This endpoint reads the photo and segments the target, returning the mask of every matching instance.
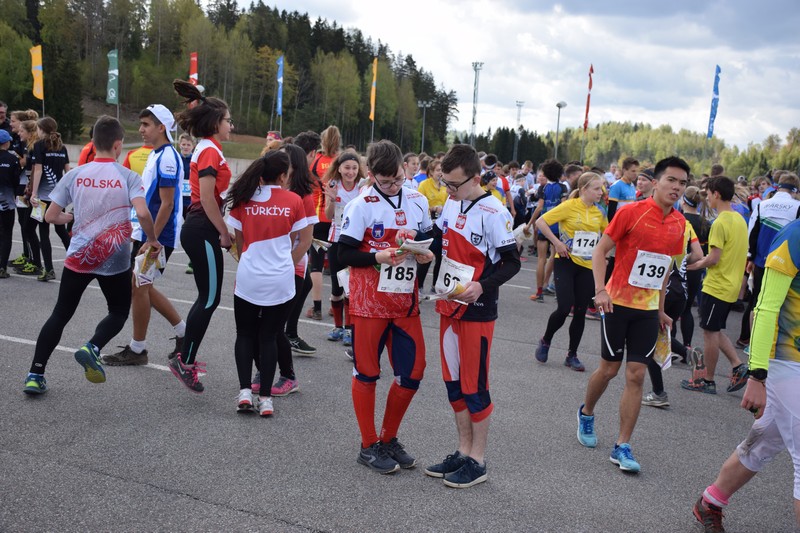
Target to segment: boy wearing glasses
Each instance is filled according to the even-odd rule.
[[[353,327],[353,348],[354,376],[352,380],[352,393],[354,408],[361,435],[361,448],[357,462],[384,474],[415,467],[416,461],[396,438],[403,417],[420,384],[425,366],[425,346],[419,314],[416,274],[417,264],[429,263],[434,257],[430,251],[417,255],[405,254],[397,250],[404,239],[413,239],[418,232],[429,232],[432,228],[427,198],[415,190],[403,186],[405,179],[402,154],[397,146],[389,141],[383,140],[369,146],[367,152],[368,175],[375,183],[345,207],[338,242],[338,259],[343,266],[350,266],[350,311]],[[380,357],[384,347],[388,349],[390,363],[394,371],[394,379],[389,390],[380,437],[374,428],[376,383],[380,376]]]
[[[455,488],[467,488],[487,480],[484,456],[488,434],[489,418],[493,410],[488,385],[490,352],[499,294],[499,286],[511,279],[520,270],[520,259],[512,229],[512,218],[504,204],[481,186],[481,163],[475,150],[470,145],[455,145],[442,160],[443,182],[450,196],[436,222],[442,231],[442,264],[436,288],[439,294],[464,289],[458,295],[458,300],[444,299],[437,301],[436,310],[440,315],[440,349],[443,375],[450,403],[454,411],[459,440],[458,450],[439,463],[424,469],[427,475],[443,479],[445,485]]]

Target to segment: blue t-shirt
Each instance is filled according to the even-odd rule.
[[[142,182],[145,189],[148,208],[154,222],[161,207],[160,188],[174,188],[173,195],[173,206],[168,220],[158,237],[159,242],[164,246],[177,248],[179,244],[180,229],[182,218],[182,184],[184,173],[182,159],[175,149],[171,144],[166,144],[150,152],[142,174]],[[146,236],[142,230],[134,211],[132,210],[133,233],[132,238],[142,242],[146,241]]]
[[[618,208],[633,202],[636,200],[636,186],[632,183],[627,183],[621,179],[615,182],[609,189],[609,201],[616,201],[618,204]]]

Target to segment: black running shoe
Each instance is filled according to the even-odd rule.
[[[482,467],[472,457],[466,457],[463,465],[456,471],[445,475],[443,481],[446,486],[454,488],[468,488],[487,480],[486,468],[485,463]]]
[[[311,346],[305,341],[299,337],[287,337],[291,347],[292,352],[302,355],[312,355],[316,353],[317,349]]]
[[[192,365],[187,365],[182,362],[182,355],[178,354],[175,358],[170,359],[168,365],[172,373],[191,391],[197,393],[202,393],[204,390],[204,386],[199,380],[199,372],[205,372],[205,363],[197,361]]]
[[[125,345],[121,351],[113,354],[101,356],[101,360],[104,365],[111,366],[129,366],[144,365],[148,364],[148,351],[144,349],[141,353],[137,353],[132,350],[129,345]]]
[[[449,455],[440,463],[428,467],[424,469],[425,474],[431,477],[438,478],[442,478],[447,474],[457,471],[462,466],[466,460],[465,456],[461,455],[458,450],[454,453]]]
[[[370,468],[382,474],[389,474],[397,471],[401,468],[397,461],[390,456],[386,445],[377,442],[366,448],[361,448],[357,462]]]
[[[402,469],[410,469],[415,467],[416,463],[416,459],[405,451],[404,446],[400,443],[396,437],[390,440],[389,442],[384,444],[388,451],[390,457],[394,459],[399,464]]]

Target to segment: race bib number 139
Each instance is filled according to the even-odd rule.
[[[663,286],[663,282],[669,271],[672,260],[670,256],[640,250],[637,255],[630,273],[628,281],[630,285],[638,288],[660,290]]]

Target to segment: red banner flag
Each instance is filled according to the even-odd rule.
[[[198,56],[197,52],[192,52],[190,55],[190,59],[189,80],[193,85],[198,85]]]
[[[590,105],[590,101],[592,86],[592,75],[594,71],[592,63],[590,64],[589,77],[589,81],[587,99],[585,117],[583,128],[585,134],[588,127],[588,118]]]

